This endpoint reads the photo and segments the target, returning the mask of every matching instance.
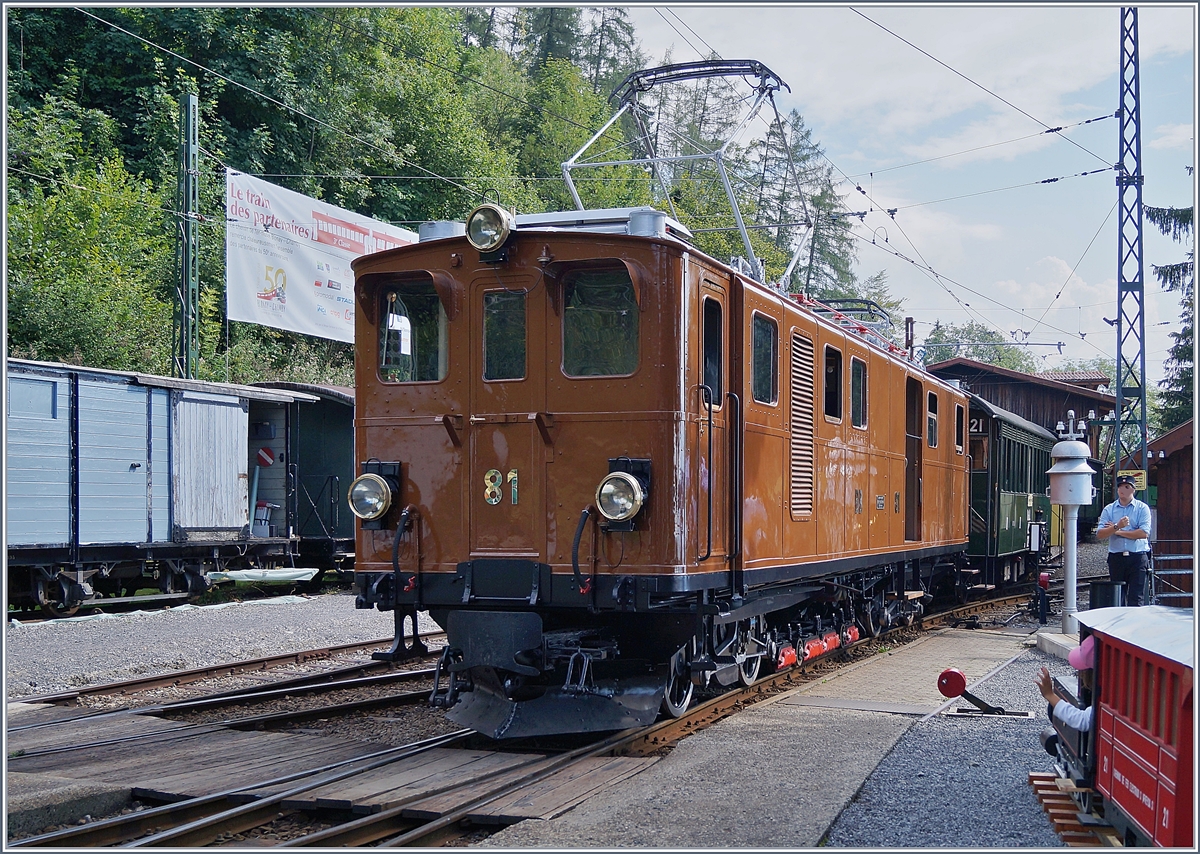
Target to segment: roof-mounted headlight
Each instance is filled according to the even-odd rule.
[[[515,228],[515,219],[511,213],[498,205],[490,203],[485,203],[475,208],[468,216],[466,222],[466,235],[472,246],[481,252],[492,252],[503,246]]]
[[[360,476],[352,483],[348,493],[348,501],[350,508],[354,514],[365,521],[371,521],[379,519],[386,514],[392,503],[393,495],[391,487],[385,478],[377,474],[368,473]]]

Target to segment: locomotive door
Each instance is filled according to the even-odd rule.
[[[544,447],[536,421],[545,406],[544,300],[529,278],[506,278],[502,281],[494,274],[472,282],[470,301],[470,378],[468,511],[471,558],[509,558],[542,561],[546,537],[543,506],[545,468]]]
[[[921,502],[922,478],[923,429],[922,383],[909,377],[906,382],[905,455],[905,539],[914,541],[922,539],[922,511]]]
[[[730,349],[727,332],[729,325],[727,296],[723,288],[708,280],[702,280],[693,328],[697,330],[698,346],[695,350],[697,385],[693,390],[693,410],[698,419],[697,463],[696,478],[698,501],[694,546],[701,570],[722,572],[731,549],[729,515],[730,511],[729,432],[727,418],[731,408],[725,394],[733,389],[728,380],[727,366]]]

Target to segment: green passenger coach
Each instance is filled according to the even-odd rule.
[[[969,556],[970,568],[964,572],[960,594],[993,589],[997,585],[1017,580],[1036,570],[1039,562],[1048,554],[1051,507],[1047,492],[1051,449],[1058,440],[1050,431],[976,396],[971,394],[969,415],[970,491]]]

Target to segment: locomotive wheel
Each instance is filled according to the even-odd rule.
[[[673,718],[680,718],[690,705],[694,694],[694,686],[691,680],[688,664],[690,658],[691,644],[690,642],[672,656],[669,664],[662,706],[664,713]]]
[[[738,675],[740,683],[744,686],[750,686],[758,677],[760,672],[762,660],[761,656],[748,657],[738,668]],[[750,640],[759,632],[761,620],[757,616],[747,621],[738,625],[740,645],[743,653],[750,644]]]

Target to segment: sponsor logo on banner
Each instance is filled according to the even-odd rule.
[[[353,342],[354,308],[353,296],[341,296],[350,291],[354,273],[349,262],[362,255],[417,242],[418,234],[371,219],[235,171],[227,170],[226,295],[228,318],[340,341]],[[312,276],[313,287],[302,286],[289,292],[288,281],[304,282]]]

